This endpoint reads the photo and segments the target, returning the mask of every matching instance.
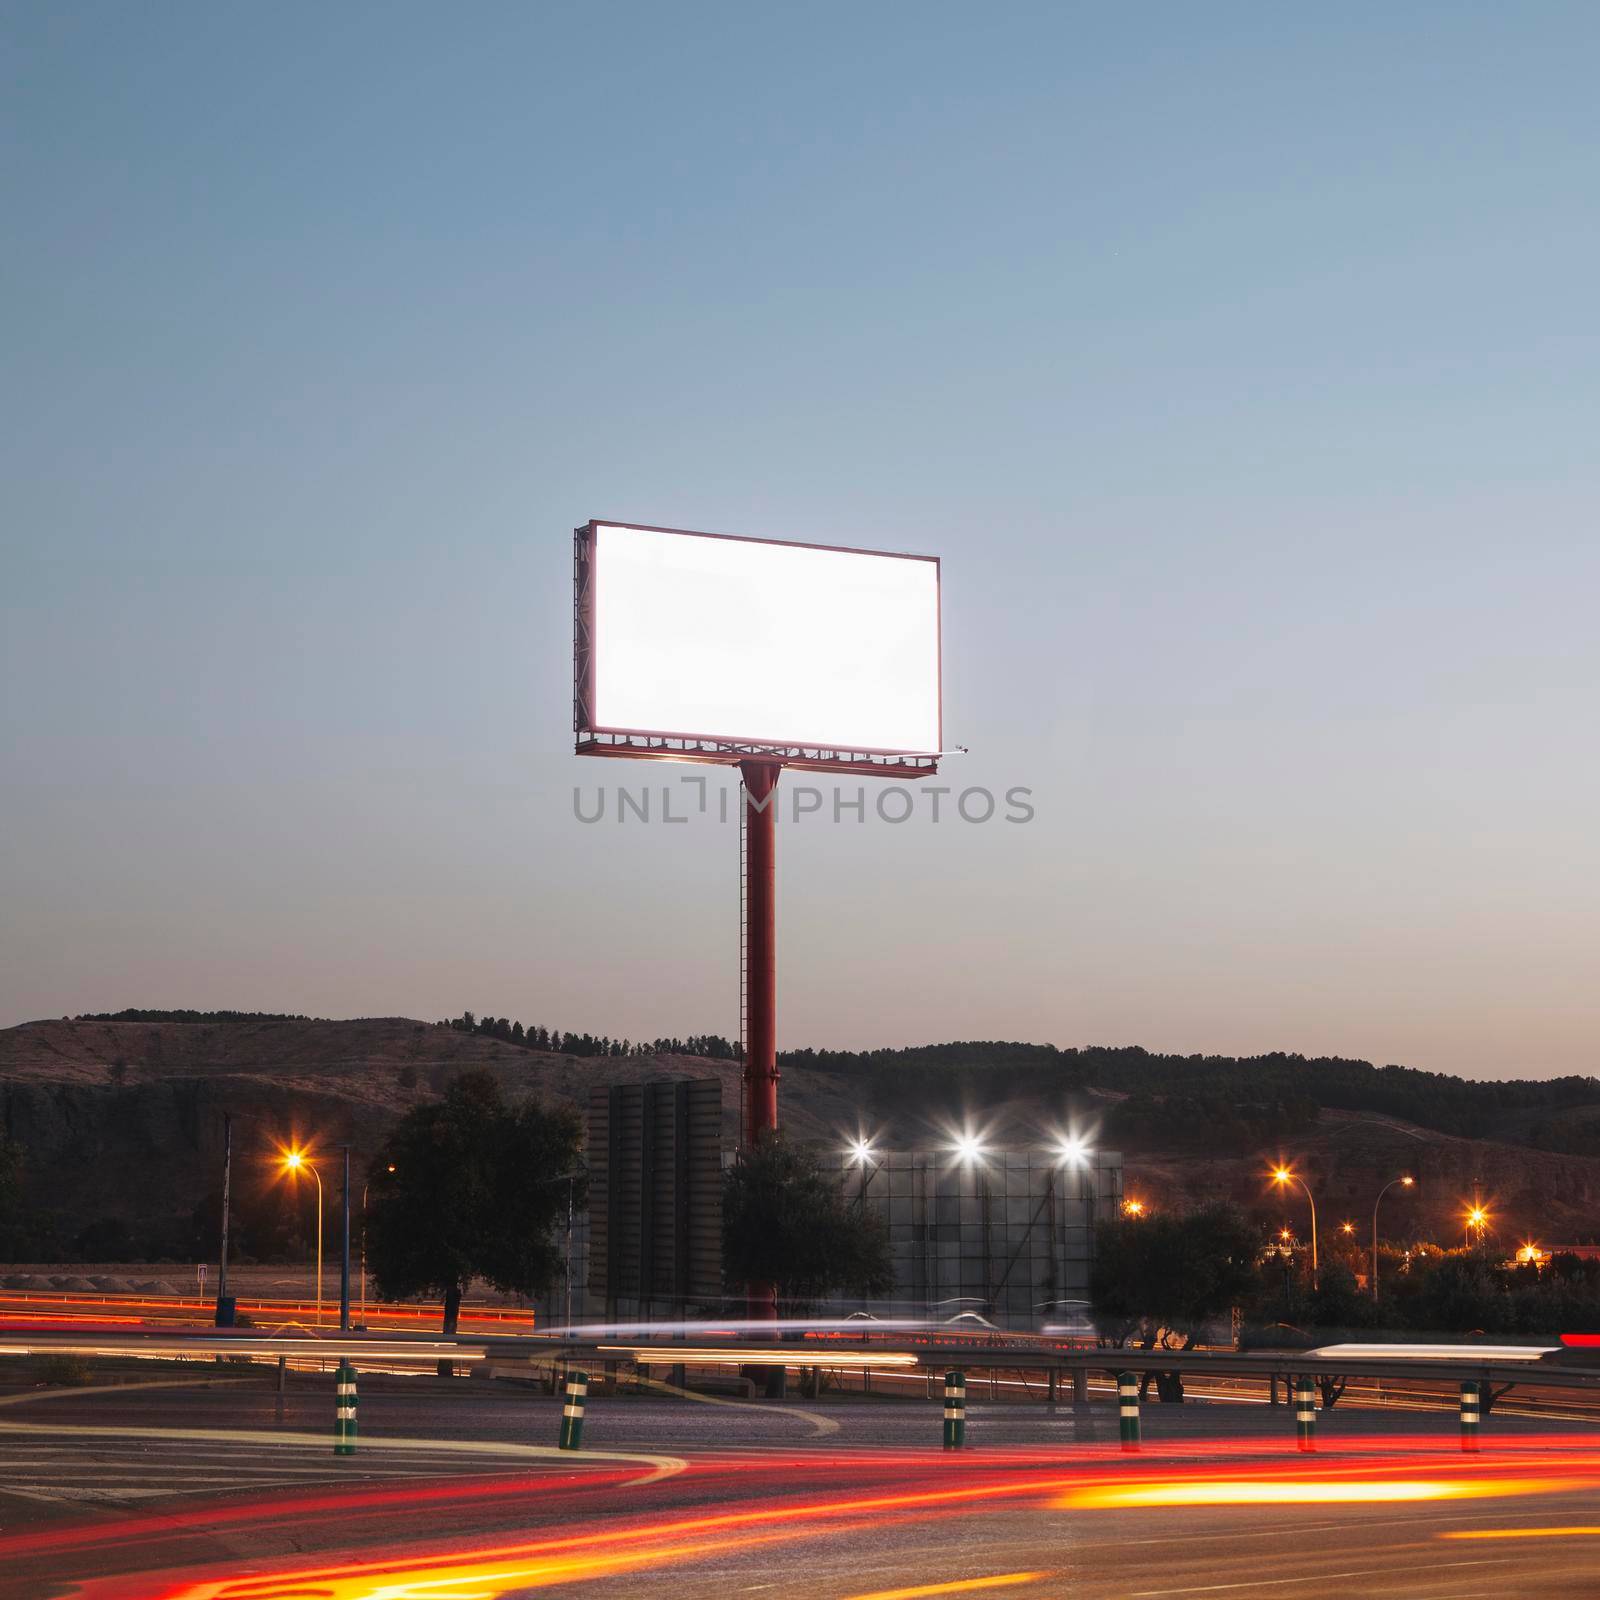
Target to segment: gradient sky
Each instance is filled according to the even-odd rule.
[[[38,5],[3,7],[0,517],[0,1022],[135,1004],[433,1017],[471,1009],[627,1036],[736,1030],[736,846],[731,827],[578,823],[573,786],[673,781],[683,771],[576,760],[570,738],[570,529],[590,516],[933,553],[944,558],[946,737],[972,746],[943,781],[1034,790],[1031,824],[800,822],[780,837],[780,1043],[849,1046],[1000,1037],[1192,1051],[1341,1053],[1481,1076],[1600,1071],[1600,465],[1599,8],[1575,5],[1142,6]]]

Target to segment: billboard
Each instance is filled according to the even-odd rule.
[[[575,530],[574,721],[579,753],[729,762],[762,757],[822,770],[929,771],[940,748],[940,572],[937,558],[747,538],[597,521]]]

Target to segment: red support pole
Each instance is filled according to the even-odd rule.
[[[741,1135],[743,1151],[751,1151],[778,1126],[777,1104],[775,954],[775,871],[777,784],[781,766],[770,762],[741,762],[746,812],[745,950],[747,1023],[746,1056],[744,1065],[745,1117]],[[753,1321],[777,1320],[776,1286],[771,1283],[751,1283],[746,1286],[747,1316]]]
[[[763,1135],[778,1129],[777,1101],[775,959],[775,910],[776,792],[780,768],[776,763],[749,761],[740,764],[745,790],[747,837],[745,915],[745,943],[748,1025],[744,1071],[745,1095],[745,1123],[742,1132],[743,1149],[753,1150]]]

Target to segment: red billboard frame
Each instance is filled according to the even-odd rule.
[[[735,542],[821,550],[932,563],[935,571],[936,619],[936,684],[939,742],[943,743],[942,666],[942,573],[939,557],[843,546],[712,533],[607,519],[593,519],[574,530],[574,677],[573,716],[576,753],[581,755],[731,765],[759,761],[802,770],[881,777],[925,777],[936,773],[940,752],[791,744],[757,739],[732,739],[704,732],[596,726],[593,717],[596,648],[595,601],[598,580],[597,529],[604,526]]]

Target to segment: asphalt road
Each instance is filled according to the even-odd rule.
[[[1490,1417],[1481,1457],[1462,1456],[1453,1417],[1335,1411],[1320,1418],[1317,1453],[1297,1453],[1290,1410],[1225,1404],[1146,1407],[1144,1450],[1121,1454],[1113,1409],[973,1404],[965,1453],[940,1450],[938,1406],[900,1401],[732,1405],[617,1395],[593,1402],[579,1455],[553,1452],[559,1405],[535,1391],[479,1380],[372,1380],[361,1387],[362,1436],[354,1459],[333,1458],[330,1382],[299,1377],[281,1406],[258,1376],[233,1384],[0,1396],[0,1598],[24,1600],[512,1600],[518,1596],[755,1596],[799,1600],[946,1594],[1101,1597],[1395,1596],[1415,1600],[1600,1595],[1600,1430],[1558,1430],[1532,1419]]]

